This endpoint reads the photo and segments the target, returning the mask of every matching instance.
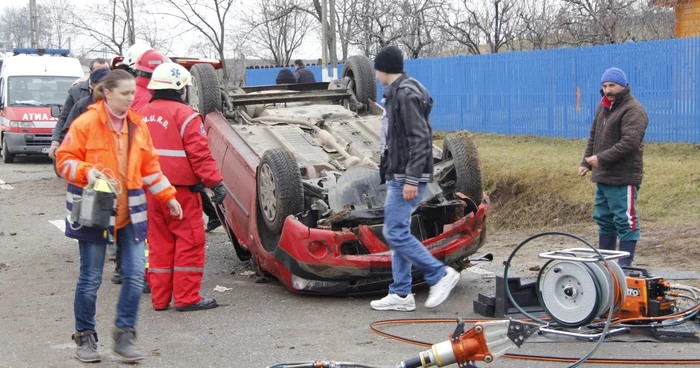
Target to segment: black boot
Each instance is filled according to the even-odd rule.
[[[625,258],[618,259],[618,264],[622,267],[627,266],[631,266],[634,257],[637,241],[620,241],[620,251],[629,252],[630,256]]]
[[[176,307],[176,311],[196,311],[216,308],[218,305],[215,299],[210,299],[202,297],[198,303],[192,305],[181,307]]]
[[[612,250],[612,251],[616,250],[617,236],[599,235],[599,249],[606,250]]]

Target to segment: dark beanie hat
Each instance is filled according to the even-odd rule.
[[[98,68],[100,69],[95,69],[90,75],[90,83],[92,84],[101,82],[110,71],[110,69],[108,68]]]
[[[394,46],[386,46],[378,53],[376,57],[374,62],[374,66],[375,70],[382,72],[393,74],[399,74],[403,73],[403,55],[401,51],[398,47]]]
[[[284,68],[286,69],[281,69],[278,74],[276,80],[276,84],[291,84],[296,83],[296,79],[294,74],[291,70]]]

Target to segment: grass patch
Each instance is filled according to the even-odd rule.
[[[585,177],[580,177],[577,172],[586,144],[585,140],[571,140],[525,136],[510,136],[487,134],[474,134],[473,138],[478,146],[481,158],[484,188],[489,194],[492,201],[492,213],[489,223],[498,229],[521,229],[540,228],[592,221],[595,184],[590,181],[590,173]],[[646,143],[644,156],[645,172],[643,181],[638,197],[638,212],[643,227],[643,221],[656,222],[662,225],[697,225],[700,219],[700,149],[689,144],[672,144]],[[437,132],[434,143],[442,147],[443,132]]]

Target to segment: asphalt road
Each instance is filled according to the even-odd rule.
[[[138,327],[138,345],[151,356],[139,364],[145,367],[263,367],[283,361],[332,360],[391,366],[425,349],[380,337],[369,330],[369,324],[374,321],[399,318],[473,318],[472,303],[478,293],[492,290],[494,282],[472,271],[463,271],[463,277],[448,301],[434,310],[427,310],[422,306],[428,290],[417,290],[418,309],[411,313],[372,311],[368,305],[372,297],[352,298],[315,297],[295,295],[276,282],[258,283],[246,274],[247,266],[238,260],[224,233],[217,231],[207,236],[207,260],[202,294],[215,297],[222,306],[214,310],[184,313],[172,310],[156,312],[151,308],[149,294],[142,297]],[[65,183],[54,175],[49,159],[17,157],[15,164],[0,164],[0,367],[76,367],[84,365],[73,358],[74,344],[70,338],[73,331],[73,299],[79,264],[77,241],[66,238],[53,221],[60,224],[64,213]],[[700,349],[694,343],[633,343],[605,342],[595,356],[614,358],[700,358]],[[104,360],[98,366],[114,367],[123,366],[111,353],[111,333],[119,287],[109,282],[114,263],[107,264],[98,301],[98,344]],[[526,343],[517,353],[581,357],[593,347],[594,343]],[[450,323],[404,327],[387,327],[385,331],[399,333],[409,338],[437,342],[447,338],[454,328]],[[500,359],[491,364],[479,363],[480,367],[563,367],[568,365],[506,359]],[[232,289],[221,293],[213,290],[218,284]],[[498,242],[498,236],[491,236],[488,242]],[[498,271],[498,265],[491,265],[492,270]]]

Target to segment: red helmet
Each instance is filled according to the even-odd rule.
[[[144,72],[149,73],[153,73],[156,67],[163,63],[170,62],[163,54],[156,50],[152,49],[143,53],[137,60],[135,67],[135,69]]]

